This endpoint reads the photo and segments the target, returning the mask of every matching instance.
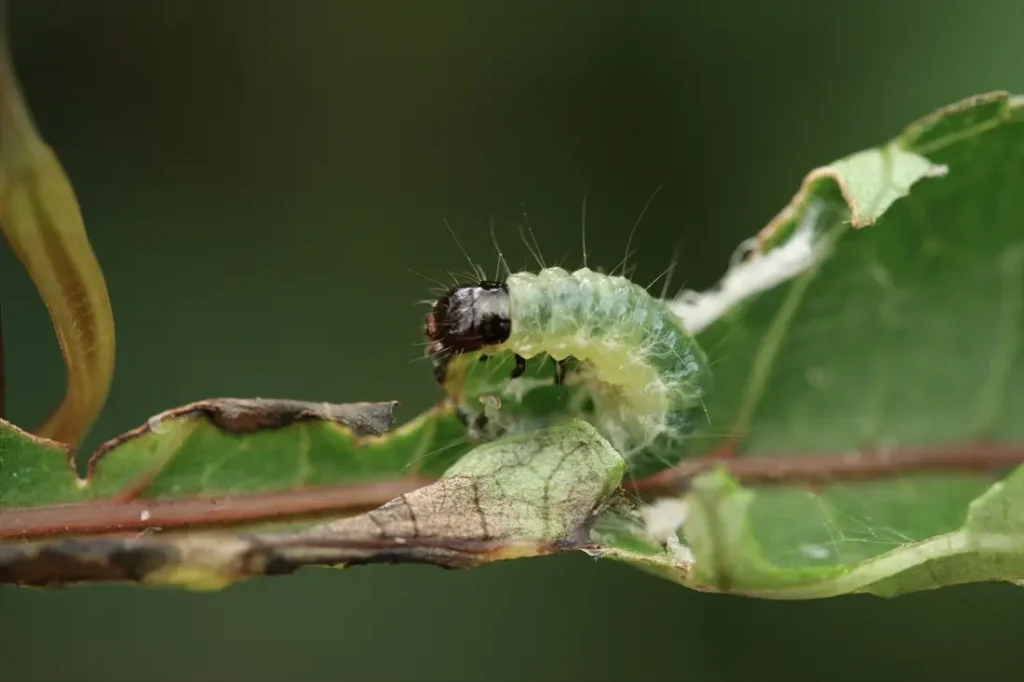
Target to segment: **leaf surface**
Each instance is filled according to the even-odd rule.
[[[688,496],[690,513],[682,531],[694,554],[683,581],[702,588],[773,597],[815,597],[862,590],[887,595],[977,580],[1017,580],[1024,577],[1024,497],[1016,495],[1021,470],[995,483],[1024,458],[1024,188],[1024,102],[998,92],[959,103],[919,121],[885,147],[857,154],[811,173],[792,203],[763,231],[742,275],[802,249],[813,256],[797,275],[734,305],[700,333],[699,340],[715,361],[715,387],[707,403],[708,421],[692,441],[690,456],[718,453],[725,469],[750,469],[751,461],[799,472],[811,457],[832,462],[838,480],[754,482],[742,485],[721,471],[696,479]],[[859,468],[888,476],[877,480],[856,480]],[[677,306],[683,317],[697,309],[692,299]],[[909,459],[923,464],[918,471],[900,470]]]
[[[338,514],[350,508],[372,507],[440,475],[466,448],[461,425],[451,411],[439,407],[392,431],[394,403],[325,404],[285,400],[214,399],[194,403],[154,416],[143,425],[100,446],[90,458],[86,477],[78,477],[66,446],[28,434],[5,422],[0,422],[0,538],[133,530],[287,519],[311,515]]]

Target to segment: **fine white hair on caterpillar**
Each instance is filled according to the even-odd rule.
[[[697,416],[703,414],[703,399],[711,383],[707,357],[668,305],[625,277],[598,273],[585,267],[571,273],[556,266],[534,272],[511,273],[507,278],[451,288],[438,299],[426,317],[427,354],[432,360],[437,381],[455,401],[459,402],[466,367],[462,363],[453,374],[453,361],[473,353],[487,357],[509,352],[515,357],[512,379],[522,376],[530,359],[544,354],[556,361],[555,384],[564,384],[571,360],[575,379],[590,404],[589,419],[628,462],[658,444],[676,446],[691,433]]]

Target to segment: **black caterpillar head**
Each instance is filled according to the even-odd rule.
[[[453,355],[478,350],[484,347],[502,343],[508,339],[511,331],[511,324],[508,287],[502,282],[484,281],[476,285],[453,288],[435,302],[425,321],[425,333],[429,342],[427,352],[432,358],[438,382],[443,383],[448,363]]]

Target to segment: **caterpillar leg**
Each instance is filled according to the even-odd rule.
[[[556,362],[555,381],[555,385],[563,385],[566,376],[568,359],[564,359]]]
[[[519,355],[515,355],[515,366],[512,371],[511,376],[512,379],[518,378],[525,373],[527,366],[527,360],[523,357]]]
[[[435,379],[438,384],[443,386],[446,380],[448,366],[451,359],[451,353],[439,352],[431,356],[433,364],[433,371]]]
[[[485,411],[478,414],[473,413],[463,406],[459,405],[456,411],[456,417],[463,426],[467,428],[472,428],[481,431],[487,426],[490,420]]]

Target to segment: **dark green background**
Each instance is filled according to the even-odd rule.
[[[493,265],[488,219],[517,265],[526,262],[516,231],[524,202],[546,256],[579,264],[580,204],[586,194],[591,264],[616,265],[633,222],[652,190],[665,183],[634,240],[638,281],[654,279],[680,244],[681,264],[674,285],[706,286],[719,274],[736,243],[766,222],[790,197],[810,167],[886,139],[918,115],[975,92],[1001,88],[1024,93],[1024,4],[1019,0],[873,0],[866,2],[489,2],[70,2],[13,0],[12,39],[17,67],[42,134],[57,148],[75,187],[115,305],[119,349],[113,393],[88,448],[172,405],[212,396],[265,396],[337,401],[399,399],[404,420],[438,397],[417,342],[429,284],[408,269],[436,277],[467,267],[442,222],[448,216],[473,257]],[[919,679],[1020,678],[1024,591],[1002,584],[966,587],[884,601],[866,596],[804,603],[774,603],[698,594],[611,562],[596,563],[582,554],[453,572],[421,567],[308,570],[289,578],[258,580],[210,595],[111,586],[47,592],[0,588],[0,680],[360,680]],[[44,308],[14,258],[0,252],[12,419],[34,426],[63,391],[63,370]]]

